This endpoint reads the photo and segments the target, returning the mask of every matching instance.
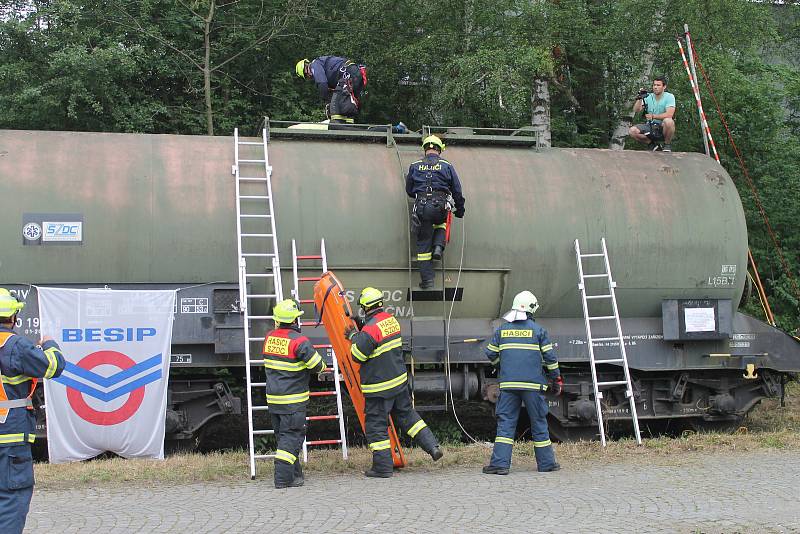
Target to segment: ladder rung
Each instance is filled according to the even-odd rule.
[[[589,278],[595,278],[608,277],[608,274],[606,273],[602,273],[604,274],[597,274],[583,275],[583,277],[584,279]]]
[[[261,337],[251,337],[247,339],[252,342],[263,342],[265,338]]]
[[[317,323],[317,322],[312,320],[310,321],[300,321],[300,325],[301,327],[306,326],[311,326],[316,327]],[[320,322],[319,324],[320,326],[324,326],[324,322]]]
[[[334,415],[326,415],[312,416],[308,416],[305,420],[309,421],[334,420],[339,418],[339,417],[338,413]]]
[[[266,454],[262,455],[254,455],[254,458],[257,459],[271,459],[275,458],[275,455],[273,454]]]
[[[265,200],[271,198],[267,195],[240,195],[239,199],[254,200],[258,199],[261,200]]]
[[[611,295],[609,294],[605,295],[593,295],[589,296],[588,294],[585,298],[588,300],[591,299],[600,299],[611,298]]]
[[[237,163],[266,163],[266,160],[262,159],[241,159],[237,161],[239,162]]]
[[[307,447],[308,446],[325,445],[329,445],[338,444],[342,443],[342,440],[313,440],[315,441],[310,441],[306,442]]]
[[[252,411],[268,411],[268,406],[253,406],[252,409]]]
[[[253,435],[270,435],[274,434],[274,430],[270,429],[271,430],[255,430],[253,431]]]
[[[265,177],[244,177],[240,176],[239,179],[241,181],[265,182],[269,179]]]
[[[242,237],[273,237],[273,234],[269,233],[243,233],[239,235]]]
[[[620,381],[597,382],[597,387],[606,386],[627,385],[627,382],[624,380]]]
[[[261,219],[271,218],[272,216],[273,215],[263,214],[242,214],[241,213],[240,218]]]
[[[606,363],[621,363],[624,361],[621,357],[617,359],[600,359],[602,360],[595,359],[595,364]]]
[[[299,302],[301,304],[308,304],[315,303],[315,300],[313,299],[300,299]]]
[[[248,293],[247,298],[260,299],[274,298],[277,295],[273,294],[249,294]]]
[[[264,360],[262,359],[255,360],[251,359],[250,362],[251,365],[263,366],[264,364]]]
[[[239,141],[238,144],[241,145],[252,145],[263,146],[263,142],[242,141],[241,141]]]
[[[580,256],[581,258],[598,257],[602,257],[605,255],[602,253],[589,253],[585,254],[581,254]]]
[[[251,387],[266,387],[266,382],[252,382],[251,385]]]
[[[615,316],[598,316],[594,317],[588,317],[588,320],[592,321],[593,320],[614,320],[615,318]]]
[[[330,391],[314,391],[310,392],[310,396],[313,397],[334,396],[335,396],[337,391],[334,390]]]
[[[273,257],[276,255],[273,253],[242,253],[242,257]]]
[[[321,260],[323,256],[319,255],[299,255],[295,257],[298,260]]]
[[[322,278],[320,277],[299,277],[297,281],[304,282],[318,281]]]
[[[268,273],[264,274],[261,273],[257,274],[246,274],[245,276],[249,278],[264,278],[272,277],[276,276],[272,273]]]
[[[316,344],[312,346],[315,348],[333,348],[332,344]]]
[[[250,315],[249,314],[248,319],[257,320],[269,320],[274,319],[274,316],[270,315],[263,316],[259,315]]]
[[[592,341],[593,342],[614,341],[618,341],[620,337],[614,336],[613,337],[609,337],[593,338]]]

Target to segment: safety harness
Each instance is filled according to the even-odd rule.
[[[38,378],[30,378],[31,386],[27,397],[19,399],[9,399],[3,385],[9,381],[9,377],[3,376],[0,370],[0,424],[5,423],[10,410],[14,408],[19,408],[24,407],[33,410],[32,396],[38,383]],[[4,347],[10,339],[17,334],[6,332],[0,332],[0,350]]]

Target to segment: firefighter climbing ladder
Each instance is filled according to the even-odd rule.
[[[589,352],[599,432],[602,446],[605,447],[606,441],[601,402],[603,395],[601,389],[623,385],[626,387],[626,397],[629,401],[630,411],[637,443],[641,445],[641,439],[633,391],[615,294],[616,283],[612,277],[605,238],[601,238],[602,252],[596,253],[582,254],[578,238],[574,243],[579,279],[578,288],[580,292],[587,336],[587,343]],[[598,371],[597,366],[601,364],[621,364],[624,372],[624,380],[610,381],[598,381]],[[597,359],[595,355],[595,343],[616,342],[620,354],[618,358],[609,358]],[[600,337],[594,337],[592,333],[593,323],[613,321],[616,328],[616,336]],[[610,301],[613,315],[589,315],[589,301]],[[605,279],[608,284],[608,293],[591,295],[587,295],[587,282],[591,279]],[[604,271],[599,273],[584,274],[583,260],[590,258],[603,258]]]
[[[238,266],[240,301],[244,329],[247,390],[250,478],[255,479],[255,460],[274,458],[274,454],[255,454],[255,437],[274,434],[273,429],[254,429],[254,412],[267,410],[267,405],[254,405],[253,394],[266,388],[266,382],[252,382],[253,366],[263,367],[263,359],[253,359],[252,354],[260,355],[264,334],[271,326],[272,316],[267,313],[269,302],[282,300],[280,265],[271,182],[272,168],[269,162],[267,128],[262,130],[262,141],[240,141],[238,129],[234,130],[235,146],[235,161],[231,173],[235,175],[237,224]]]
[[[325,349],[331,351],[332,368],[326,369],[327,372],[332,370],[334,389],[326,391],[314,391],[310,392],[311,398],[336,396],[336,414],[308,416],[305,418],[309,423],[315,421],[338,420],[340,439],[303,441],[303,461],[308,462],[308,446],[340,445],[344,459],[348,459],[346,436],[342,405],[340,375],[337,359],[333,353],[333,346],[329,343],[313,345],[317,349]],[[300,282],[317,282],[322,276],[300,277],[298,262],[303,261],[321,262],[321,268],[320,275],[327,272],[327,259],[324,238],[320,244],[320,253],[316,255],[298,255],[296,242],[293,238],[292,243],[293,269],[293,285],[292,296],[298,301],[301,306],[315,303],[313,298],[303,299],[300,295]],[[316,320],[300,321],[301,326],[317,327]]]

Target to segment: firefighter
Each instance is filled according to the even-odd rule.
[[[31,446],[35,438],[35,417],[32,400],[39,378],[51,378],[60,376],[65,366],[65,361],[56,342],[44,336],[37,345],[13,331],[18,312],[25,306],[5,289],[0,287],[0,399],[0,532],[11,534],[22,533],[33,492],[34,476]]]
[[[299,318],[304,312],[298,309],[297,301],[286,299],[276,304],[272,311],[276,328],[265,336],[263,349],[264,363],[266,370],[266,397],[277,443],[274,474],[274,484],[277,489],[303,486],[304,480],[301,463],[298,458],[306,433],[306,410],[310,395],[309,383],[310,373],[322,373],[327,366],[307,337],[300,334]]]
[[[366,66],[357,64],[345,58],[336,56],[321,56],[313,60],[303,59],[298,61],[295,66],[295,72],[301,78],[314,81],[317,86],[320,97],[326,104],[326,112],[331,124],[342,123],[353,124],[361,108],[362,95],[367,83],[367,73]]]
[[[411,164],[406,180],[406,191],[408,196],[415,199],[411,217],[411,232],[416,235],[417,259],[421,276],[420,289],[431,289],[434,284],[433,260],[441,260],[444,251],[447,228],[447,213],[452,210],[455,217],[462,218],[465,212],[465,203],[459,178],[452,164],[439,156],[446,147],[436,135],[430,135],[423,140],[422,147],[425,153],[424,158]]]
[[[497,432],[490,463],[482,469],[485,474],[507,475],[510,469],[512,450],[520,408],[523,402],[530,417],[535,456],[539,473],[560,470],[560,466],[556,461],[549,435],[547,422],[548,406],[544,393],[548,388],[548,378],[555,395],[561,394],[563,383],[556,357],[546,331],[532,318],[539,306],[536,297],[528,290],[515,295],[512,308],[503,318],[507,321],[496,330],[486,349],[486,354],[494,366],[499,365],[499,381],[500,395],[496,406]]]
[[[394,474],[388,432],[388,418],[391,413],[396,424],[422,447],[436,461],[442,458],[443,454],[433,433],[412,406],[407,380],[407,372],[403,356],[400,325],[396,318],[383,310],[383,293],[376,288],[367,287],[360,294],[359,303],[365,314],[361,330],[353,329],[345,333],[352,343],[351,356],[360,366],[361,389],[365,398],[365,428],[368,445],[373,454],[372,468],[365,472],[366,477],[389,478]]]

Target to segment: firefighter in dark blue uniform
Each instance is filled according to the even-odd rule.
[[[354,361],[360,364],[361,389],[365,398],[365,431],[369,447],[373,454],[372,468],[364,473],[367,477],[388,478],[394,474],[388,432],[388,420],[390,413],[396,424],[412,438],[436,461],[444,456],[433,433],[412,406],[408,385],[407,369],[403,358],[400,325],[396,318],[383,310],[383,293],[376,288],[368,287],[361,292],[359,303],[366,315],[361,331],[351,330],[345,334],[352,341],[351,354]]]
[[[408,196],[415,199],[412,211],[412,233],[416,234],[417,256],[421,278],[420,289],[431,289],[434,284],[433,260],[440,260],[444,251],[447,226],[447,213],[452,210],[455,217],[462,218],[465,212],[465,203],[459,178],[452,164],[439,156],[446,146],[437,136],[431,135],[424,139],[422,145],[425,152],[425,158],[411,164],[406,180],[406,191]]]
[[[561,469],[556,461],[549,435],[547,422],[548,404],[544,394],[550,383],[556,395],[560,394],[563,383],[554,351],[546,331],[534,321],[533,315],[538,307],[537,298],[529,291],[524,291],[515,296],[512,310],[503,317],[507,321],[497,329],[486,349],[486,354],[494,366],[499,365],[499,381],[500,395],[496,406],[497,432],[490,464],[483,468],[483,473],[505,475],[509,473],[513,446],[520,407],[523,402],[531,420],[531,429],[538,471],[547,472]]]
[[[306,434],[306,409],[310,397],[309,380],[311,373],[319,373],[325,370],[326,365],[307,337],[301,335],[298,319],[304,312],[298,309],[297,303],[291,299],[280,301],[272,310],[276,328],[265,336],[263,355],[266,372],[266,397],[278,446],[275,455],[274,484],[277,489],[302,486],[304,481],[301,463],[298,457]]]
[[[313,81],[317,86],[320,97],[326,104],[326,111],[332,124],[339,123],[353,124],[360,110],[363,92],[367,83],[366,66],[357,64],[345,58],[336,56],[321,56],[313,60],[303,59],[296,63],[295,72],[299,77]]]
[[[4,288],[0,288],[0,490],[0,532],[7,534],[22,534],[33,492],[34,476],[31,446],[35,438],[35,417],[32,402],[32,397],[39,378],[51,378],[59,376],[64,369],[65,361],[57,344],[49,338],[43,338],[38,346],[13,331],[17,314],[24,306]]]

